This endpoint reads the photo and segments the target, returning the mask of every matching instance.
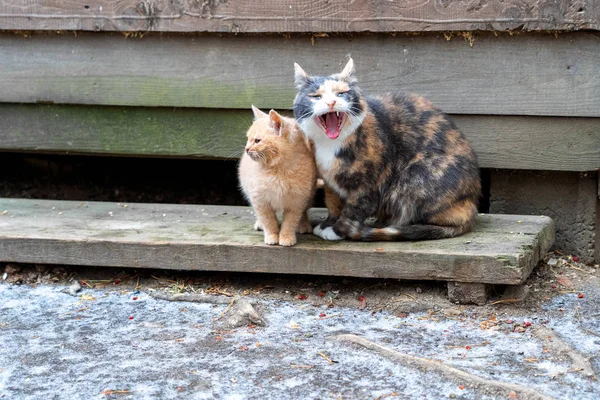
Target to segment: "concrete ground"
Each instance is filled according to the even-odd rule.
[[[517,390],[486,384],[473,384],[472,377],[513,384],[535,390],[541,398],[570,399],[600,398],[600,385],[594,376],[600,372],[600,285],[597,268],[576,263],[572,258],[556,256],[550,264],[538,267],[528,282],[529,296],[521,302],[501,298],[502,287],[490,301],[502,301],[482,307],[452,305],[445,297],[444,284],[436,283],[314,277],[186,273],[105,269],[56,268],[6,265],[4,276],[0,267],[0,399],[290,399],[484,399],[531,398]],[[337,335],[352,334],[399,353],[437,361],[430,369],[386,353],[336,339]],[[226,326],[236,306],[231,295],[250,300],[266,327],[247,321],[234,328]],[[177,293],[212,302],[187,302],[156,299],[157,295]],[[71,280],[85,282],[81,290],[68,294]],[[454,367],[467,373],[465,377],[446,367]]]

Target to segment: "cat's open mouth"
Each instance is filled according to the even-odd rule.
[[[342,127],[345,122],[347,118],[347,114],[344,112],[332,112],[324,114],[315,117],[317,124],[324,130],[326,135],[331,139],[336,139],[340,135]]]

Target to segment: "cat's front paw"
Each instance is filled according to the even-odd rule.
[[[265,234],[264,239],[264,243],[268,245],[277,245],[279,242],[279,235],[277,234]]]
[[[279,245],[288,247],[296,244],[297,240],[295,235],[280,235],[279,238]]]
[[[324,228],[323,229],[322,224],[316,226],[313,230],[313,234],[325,240],[334,241],[344,240],[344,237],[337,235],[333,229],[333,227],[329,226]]]

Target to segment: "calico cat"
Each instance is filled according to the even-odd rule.
[[[357,84],[353,62],[351,58],[341,73],[328,76],[309,76],[299,65],[295,63],[295,81],[298,91],[294,101],[294,114],[303,132],[314,143],[317,166],[326,186],[326,203],[329,213],[328,219],[313,229],[313,233],[327,240],[340,240],[347,237],[354,240],[372,241],[385,240],[419,240],[449,238],[469,232],[472,228],[481,190],[477,159],[470,145],[448,116],[423,97],[401,93],[389,93],[372,97],[364,96]],[[375,224],[366,224],[366,219],[376,217]]]
[[[238,168],[238,176],[243,193],[254,209],[257,217],[255,229],[264,231],[264,242],[270,245],[293,246],[296,242],[296,233],[309,233],[313,230],[308,220],[307,211],[313,201],[317,180],[316,176],[317,172],[313,154],[309,145],[294,119],[283,117],[272,109],[268,115],[252,105],[255,120],[247,133],[248,140]],[[276,212],[283,211],[283,221],[280,229]]]

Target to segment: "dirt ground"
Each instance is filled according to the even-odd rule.
[[[532,398],[527,389],[540,398],[592,399],[600,395],[600,387],[595,376],[600,367],[599,267],[583,265],[567,255],[553,254],[535,269],[527,283],[528,295],[522,302],[513,295],[503,298],[504,287],[495,287],[489,303],[483,307],[451,304],[447,299],[444,282],[400,282],[391,280],[243,274],[10,265],[0,266],[0,398],[126,398],[321,399],[446,398],[479,399]],[[340,340],[340,335],[352,334],[351,343]]]

